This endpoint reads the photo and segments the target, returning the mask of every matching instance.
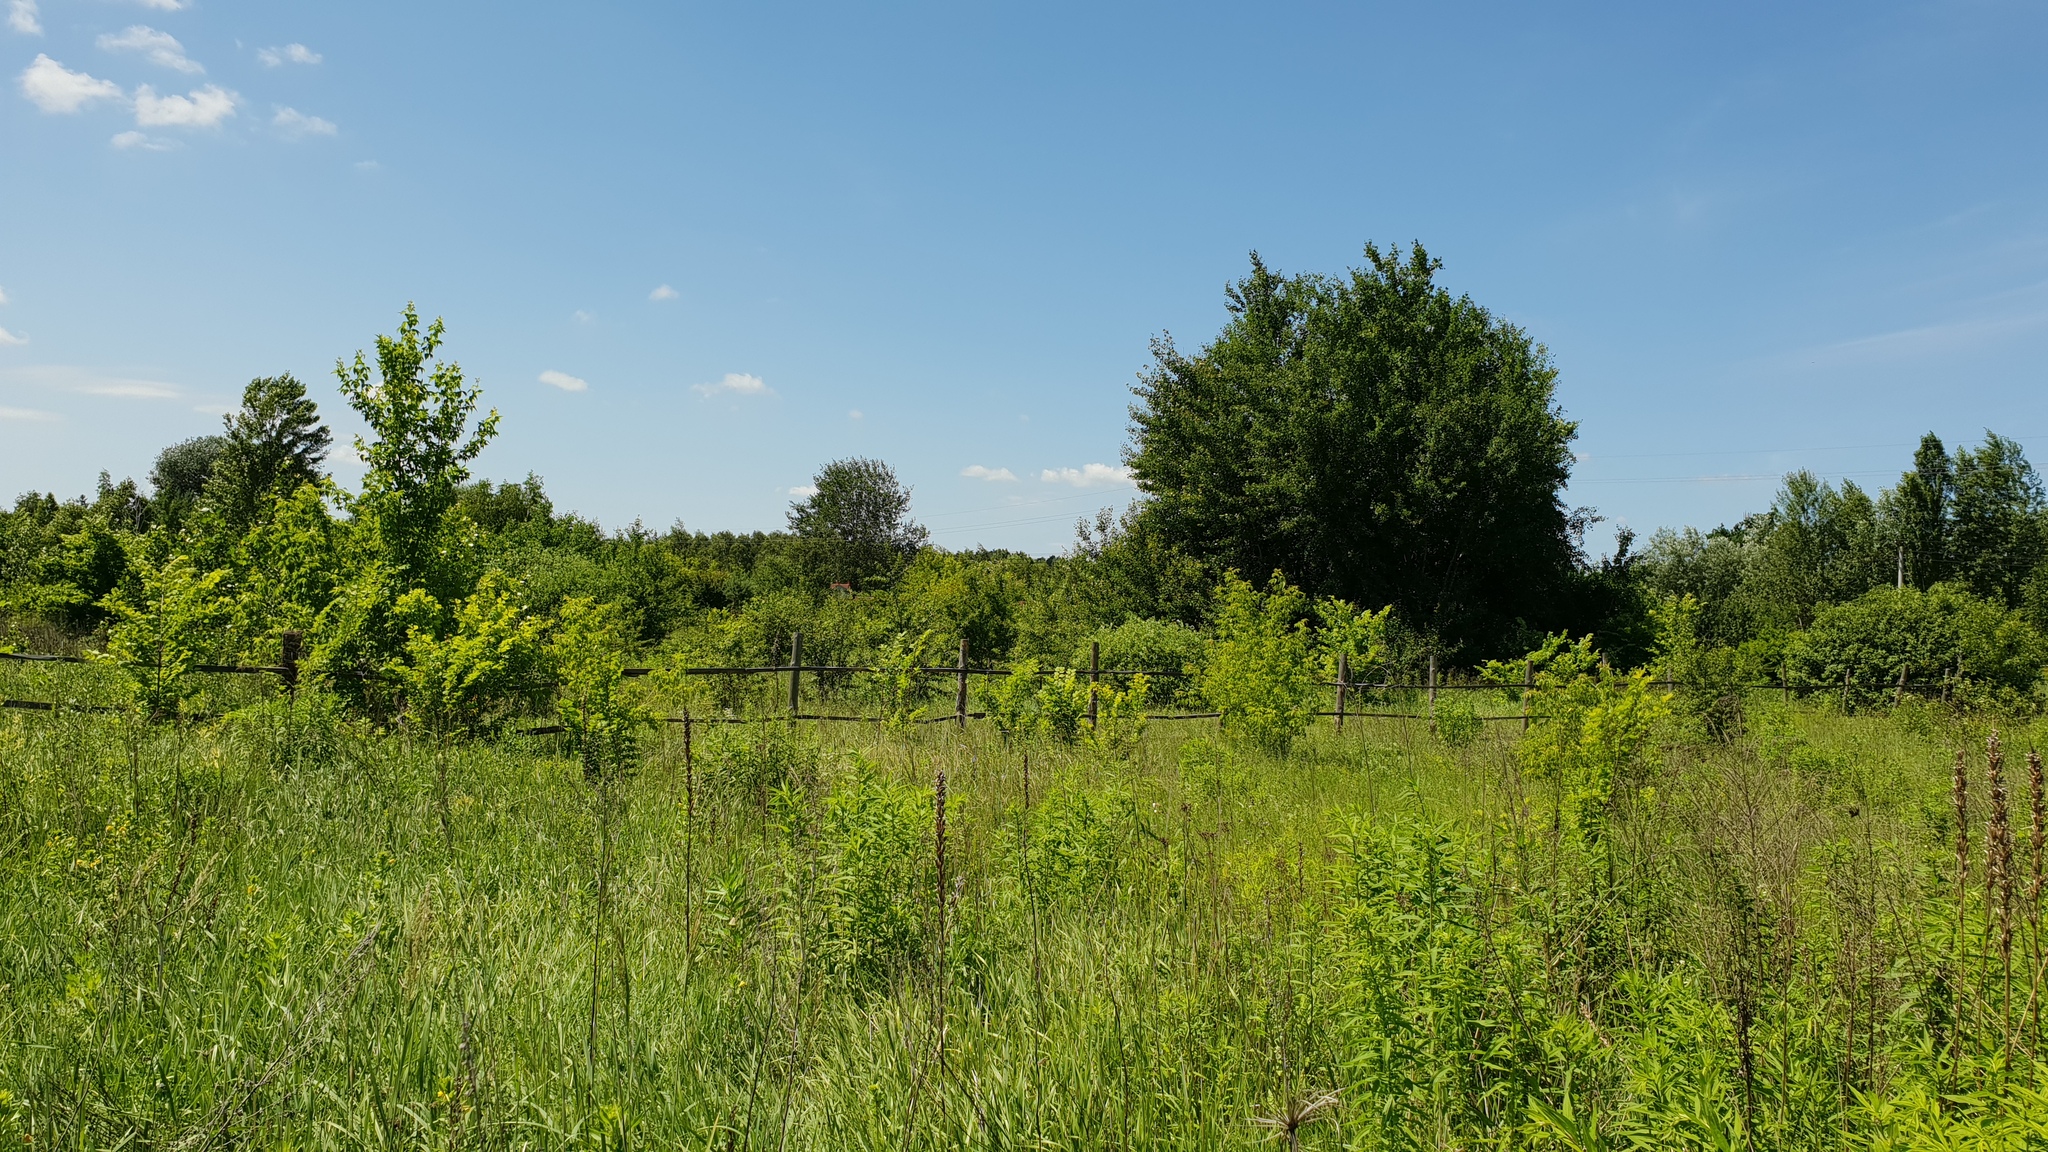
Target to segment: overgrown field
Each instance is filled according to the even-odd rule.
[[[1759,697],[1728,741],[1666,718],[1593,821],[1585,778],[1542,768],[1556,722],[1496,724],[1454,745],[1407,721],[1317,727],[1281,757],[1223,739],[1210,723],[1153,724],[1126,753],[998,734],[994,727],[736,724],[655,730],[631,769],[595,775],[547,736],[452,742],[355,722],[312,692],[183,727],[84,712],[0,716],[0,998],[5,1014],[0,1137],[24,1147],[1218,1148],[1298,1141],[1303,1148],[2048,1147],[2048,1102],[2040,1063],[2039,824],[2024,755],[2043,729],[2007,726],[2000,797],[1986,776],[1989,724],[1909,702],[1891,714],[1848,717]],[[1968,887],[1959,908],[1952,766],[1967,749]]]

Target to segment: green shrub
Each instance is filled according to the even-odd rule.
[[[883,979],[926,952],[924,910],[930,907],[935,871],[934,810],[931,792],[882,780],[865,761],[856,761],[854,772],[840,782],[825,801],[821,824],[830,871],[828,884],[830,948],[841,972],[865,979]]]
[[[1449,747],[1460,748],[1468,746],[1477,740],[1483,728],[1483,722],[1476,708],[1470,692],[1451,692],[1440,695],[1435,714],[1435,730],[1437,738]]]
[[[1263,593],[1231,571],[1217,591],[1215,633],[1200,681],[1203,696],[1220,715],[1224,733],[1282,754],[1305,729],[1312,716],[1316,685],[1306,597],[1276,572]]]
[[[1089,702],[1089,685],[1072,669],[1060,668],[1044,679],[1036,695],[1038,706],[1038,730],[1044,738],[1063,744],[1073,744],[1079,741]]]

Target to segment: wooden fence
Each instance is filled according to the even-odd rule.
[[[691,677],[756,676],[788,677],[788,709],[779,718],[790,721],[882,723],[883,717],[806,713],[801,709],[803,675],[912,673],[955,680],[952,712],[917,718],[916,723],[954,722],[964,728],[968,721],[987,717],[969,708],[969,678],[1014,675],[1012,668],[970,665],[968,642],[961,640],[956,664],[895,667],[803,663],[803,633],[797,632],[790,637],[790,662],[770,665],[678,667],[665,670],[670,674]],[[1335,708],[1312,711],[1313,716],[1332,719],[1340,732],[1348,719],[1398,719],[1436,721],[1438,693],[1449,691],[1512,691],[1514,686],[1495,683],[1451,683],[1440,680],[1434,654],[1429,658],[1426,681],[1416,682],[1352,680],[1347,655],[1340,655],[1337,679],[1320,684],[1335,691]],[[210,674],[276,675],[288,694],[295,695],[301,679],[303,636],[297,632],[282,633],[279,665],[195,664],[190,671]],[[1086,718],[1091,729],[1098,723],[1098,692],[1104,678],[1185,678],[1186,670],[1101,668],[1100,643],[1091,643],[1088,677],[1089,697]],[[1426,711],[1420,713],[1361,710],[1347,707],[1352,692],[1384,693],[1399,691],[1425,692]],[[1783,677],[1777,683],[1716,686],[1748,691],[1777,690],[1789,700],[1795,694],[1839,691],[1846,711],[1856,685],[1846,671],[1841,684],[1793,684]],[[1533,665],[1525,661],[1520,712],[1475,717],[1484,722],[1521,722],[1525,731],[1531,723],[1530,697],[1535,686]],[[0,708],[115,712],[116,708],[0,698]],[[70,664],[93,663],[92,657],[0,652],[0,660]],[[1877,685],[1901,700],[1909,688],[1940,687],[1946,693],[1951,681],[1910,681],[1903,675]],[[755,722],[766,717],[685,716],[658,716],[660,722],[683,724]],[[1219,718],[1220,712],[1148,713],[1146,721],[1190,721]],[[325,670],[320,674],[372,678],[378,674],[369,670]],[[624,668],[624,677],[646,677],[662,670],[649,667]],[[557,724],[521,730],[536,735],[563,731]],[[1668,690],[1698,686],[1665,678],[1657,682]],[[1055,670],[1041,669],[1038,675],[1051,676]]]

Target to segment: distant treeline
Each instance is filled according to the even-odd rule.
[[[1145,497],[1081,521],[1073,546],[1057,557],[934,548],[911,514],[910,492],[882,461],[832,461],[776,532],[611,529],[554,507],[539,477],[496,484],[470,474],[498,425],[456,363],[439,357],[442,330],[407,307],[397,333],[336,367],[342,397],[371,429],[355,446],[368,468],[358,491],[342,490],[324,471],[332,438],[305,386],[288,375],[252,381],[221,433],[165,447],[145,483],[103,476],[92,497],[25,493],[0,522],[0,641],[28,650],[105,643],[110,626],[173,610],[206,622],[207,660],[273,660],[284,631],[304,633],[314,669],[371,671],[401,658],[411,637],[455,635],[481,586],[513,612],[544,618],[577,599],[608,606],[632,645],[714,663],[776,660],[797,630],[814,662],[860,664],[915,639],[945,653],[964,638],[977,661],[1076,666],[1095,643],[1113,666],[1176,668],[1199,662],[1227,572],[1264,586],[1275,572],[1314,601],[1391,609],[1385,669],[1473,666],[1537,649],[1548,635],[1590,636],[1616,666],[1637,666],[1681,634],[1697,675],[1729,683],[1958,680],[2031,700],[2048,653],[2048,516],[2040,481],[2016,442],[1996,435],[1954,453],[1929,434],[1897,484],[1874,495],[1793,473],[1769,509],[1715,530],[1658,531],[1643,550],[1624,528],[1613,556],[1589,557],[1582,540],[1596,513],[1563,503],[1576,427],[1555,404],[1555,367],[1528,335],[1434,283],[1438,264],[1418,246],[1405,254],[1368,247],[1366,265],[1340,278],[1278,275],[1259,262],[1230,292],[1225,328],[1192,356],[1163,339],[1137,392],[1127,458]]]

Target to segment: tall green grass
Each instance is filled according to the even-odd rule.
[[[351,722],[314,693],[180,729],[102,713],[0,715],[0,1138],[26,1146],[377,1148],[1249,1148],[1294,1138],[1302,1148],[2044,1146],[2033,906],[2020,908],[2013,1039],[1984,913],[1983,808],[1969,810],[1978,857],[1957,940],[1949,760],[1968,748],[1980,805],[1983,724],[1917,708],[1855,719],[1760,702],[1742,739],[1726,745],[1669,739],[1603,855],[1558,835],[1545,785],[1520,776],[1509,722],[1453,749],[1416,722],[1354,720],[1341,736],[1321,726],[1283,759],[1222,743],[1209,724],[1153,724],[1129,760],[1041,742],[1004,743],[989,727],[729,724],[654,732],[635,775],[595,783],[546,736],[461,744],[448,751],[445,829],[433,744]],[[2026,812],[2024,752],[2039,732],[2007,728],[2015,813]],[[938,886],[932,785],[946,772],[946,884]]]

